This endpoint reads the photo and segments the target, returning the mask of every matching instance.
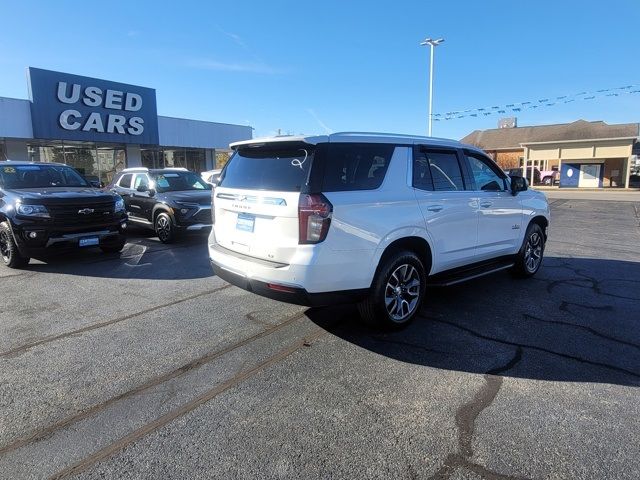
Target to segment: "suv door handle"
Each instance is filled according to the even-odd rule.
[[[426,207],[427,211],[433,212],[437,212],[441,211],[444,208],[443,205],[431,205]]]
[[[485,208],[491,207],[492,206],[492,202],[488,202],[487,201],[483,202],[480,202],[480,207]]]

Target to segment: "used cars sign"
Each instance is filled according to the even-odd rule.
[[[28,71],[32,121],[34,138],[144,144],[158,144],[158,129],[155,90],[148,88],[29,67]]]

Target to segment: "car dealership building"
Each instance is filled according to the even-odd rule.
[[[183,167],[199,172],[216,168],[216,151],[227,151],[229,143],[252,138],[252,128],[248,126],[157,116],[155,89],[29,67],[28,72],[29,100],[0,97],[0,160],[31,161],[53,161],[69,164],[88,176],[95,176],[105,183],[109,182],[114,174],[124,168],[142,166],[150,168]]]

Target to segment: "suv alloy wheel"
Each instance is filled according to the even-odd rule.
[[[409,323],[419,311],[425,294],[426,280],[426,275],[423,263],[415,253],[407,251],[401,251],[390,255],[384,262],[375,277],[369,297],[358,305],[362,319],[368,324],[391,329],[403,327]]]
[[[544,252],[545,242],[544,235],[541,227],[537,224],[531,223],[528,227],[524,238],[522,246],[516,257],[516,262],[513,268],[513,273],[517,276],[526,278],[534,275],[541,266]]]
[[[162,243],[172,243],[175,239],[175,234],[171,219],[167,213],[161,213],[157,215],[155,222],[155,230],[158,237]]]

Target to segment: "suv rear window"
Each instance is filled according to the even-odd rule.
[[[376,189],[381,186],[396,145],[384,144],[334,143],[329,143],[325,160],[322,190],[327,192],[336,191],[369,190]]]
[[[304,143],[285,143],[274,145],[263,145],[255,147],[247,147],[238,149],[230,159],[222,173],[218,186],[229,188],[249,189],[254,190],[299,191],[306,185],[315,150],[314,146]]]

